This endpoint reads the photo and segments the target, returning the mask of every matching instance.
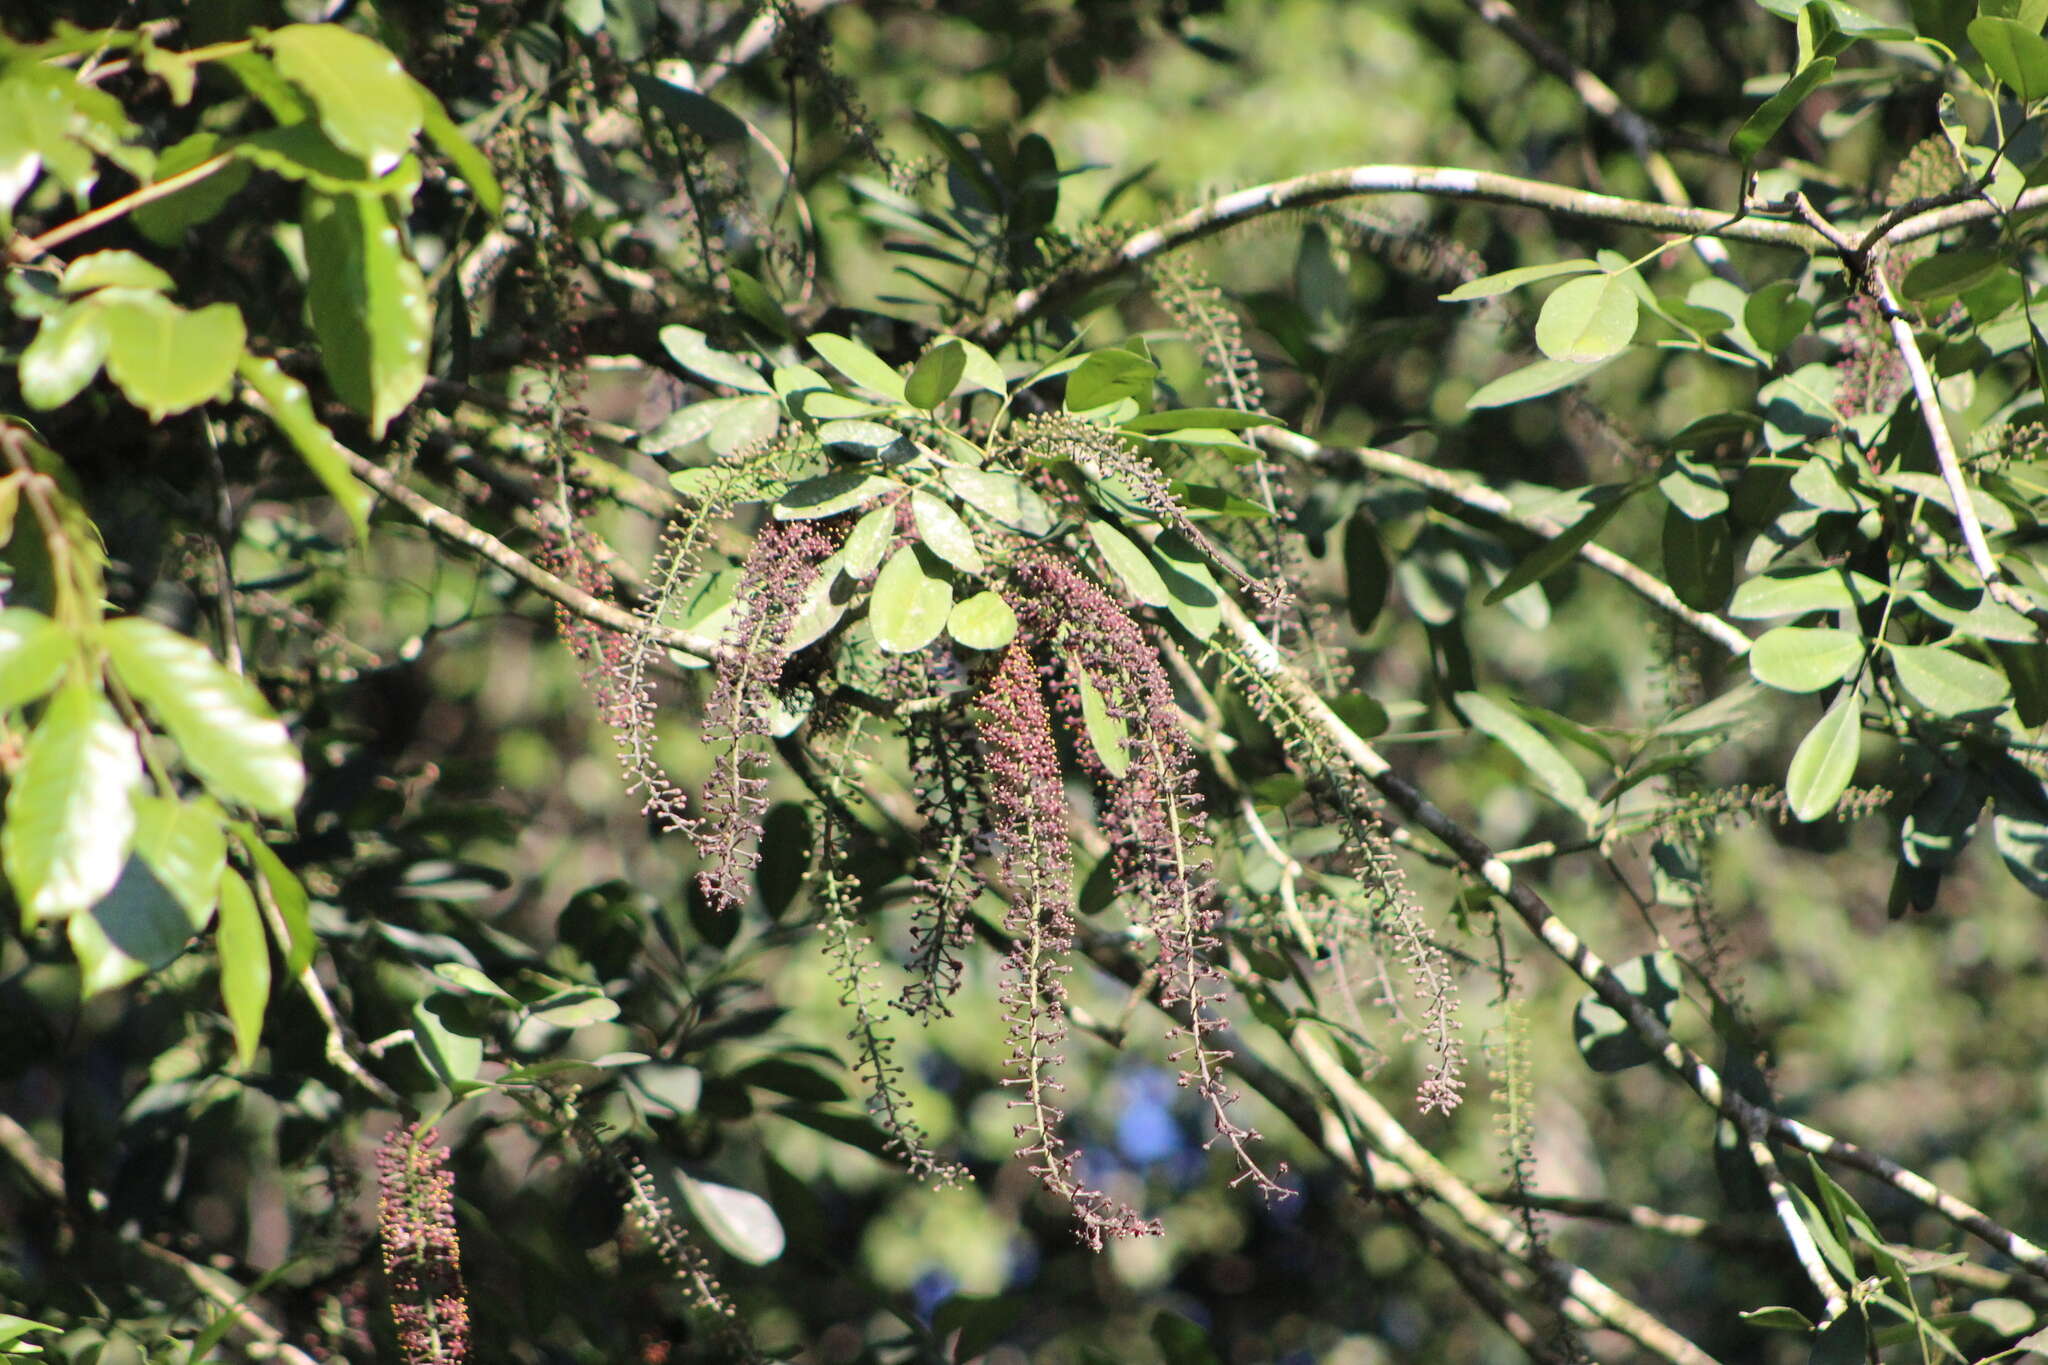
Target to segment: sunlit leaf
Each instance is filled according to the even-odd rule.
[[[294,24],[269,33],[261,41],[279,71],[311,99],[323,130],[337,145],[368,162],[378,174],[390,169],[411,147],[425,117],[416,87],[390,52],[370,38],[332,24]]]
[[[915,545],[897,550],[879,572],[870,596],[869,625],[877,646],[887,653],[908,653],[923,649],[944,630],[953,602],[953,592],[945,579],[927,571]]]
[[[386,199],[362,194],[329,195],[310,190],[304,196],[301,225],[309,274],[308,303],[324,369],[338,396],[368,420],[373,434],[381,436],[393,417],[411,403],[425,381],[433,328],[433,306],[418,266],[405,251]]]
[[[127,858],[135,823],[131,795],[143,776],[135,738],[103,697],[80,681],[59,687],[33,732],[7,792],[4,823],[0,823],[0,855],[28,930],[43,919],[70,915],[86,909],[112,889]]]
[[[271,971],[268,942],[252,891],[238,873],[229,868],[220,883],[220,905],[217,945],[220,962],[220,990],[233,1032],[238,1066],[246,1070],[255,1058],[270,997]]]
[[[1861,743],[1861,702],[1856,689],[1845,689],[1822,719],[1805,735],[1793,756],[1786,776],[1786,790],[1793,815],[1802,822],[1816,821],[1831,812],[1853,778]]]

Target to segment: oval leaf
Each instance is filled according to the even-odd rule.
[[[693,1178],[679,1171],[676,1175],[687,1205],[708,1235],[730,1254],[749,1264],[760,1265],[776,1260],[786,1245],[786,1236],[779,1220],[767,1201],[749,1191]]]
[[[1636,332],[1640,307],[1629,277],[1622,274],[1605,274],[1568,281],[1548,297],[1538,318],[1535,335],[1539,348],[1554,361],[1583,364],[1609,358],[1627,346]]]
[[[1762,635],[1747,656],[1752,674],[1758,681],[1787,692],[1804,693],[1816,691],[1839,682],[1850,674],[1864,658],[1865,641],[1859,632],[1832,628],[1779,627]]]
[[[1441,301],[1452,302],[1472,301],[1494,297],[1534,283],[1564,275],[1596,272],[1602,268],[1596,261],[1579,259],[1517,268],[1477,278],[1439,296]]]
[[[1888,652],[1900,683],[1912,698],[1939,716],[1955,716],[2000,711],[2011,701],[2005,677],[1999,670],[1944,647],[1891,645]]]
[[[1845,690],[1827,713],[1800,742],[1787,771],[1786,786],[1792,814],[1802,822],[1813,822],[1831,812],[1853,777],[1860,750],[1861,730],[1860,697],[1855,689]]]
[[[671,325],[662,328],[658,335],[663,346],[680,365],[703,378],[751,393],[770,393],[771,387],[754,368],[738,358],[710,347],[704,333],[686,326]]]
[[[927,411],[935,409],[951,395],[963,376],[968,359],[962,343],[955,339],[947,339],[933,346],[917,362],[904,386],[904,397],[913,406]]]
[[[97,692],[75,682],[59,690],[36,727],[7,793],[4,824],[0,824],[0,855],[28,930],[40,920],[84,911],[114,887],[127,857],[135,823],[131,794],[141,781],[142,767],[134,737]]]
[[[847,337],[821,332],[809,338],[808,343],[819,356],[858,386],[897,401],[905,400],[904,381],[894,368],[862,344]]]
[[[947,630],[954,640],[967,647],[982,650],[996,650],[1006,645],[1016,636],[1018,621],[1013,610],[1005,600],[993,591],[983,591],[956,604],[948,617]]]
[[[878,647],[888,653],[908,653],[923,649],[945,628],[953,602],[951,586],[943,579],[927,573],[916,547],[907,545],[894,553],[878,574],[870,597],[869,626]]]
[[[324,132],[341,148],[364,159],[378,175],[390,170],[410,148],[425,119],[419,98],[394,56],[374,40],[332,24],[296,24],[272,32],[262,40],[279,72],[311,98]]]
[[[381,436],[393,417],[411,403],[425,382],[435,314],[420,269],[405,252],[387,199],[379,196],[356,194],[330,195],[308,190],[300,219],[309,278],[308,306],[320,345],[322,364],[338,396],[368,420],[373,434]]]
[[[944,501],[919,489],[911,498],[913,518],[923,544],[934,553],[964,572],[978,574],[984,571],[985,563],[966,522]]]
[[[1468,409],[1479,410],[1511,405],[1561,390],[1586,380],[1610,362],[1611,358],[1588,363],[1545,359],[1499,377],[1483,386],[1466,400]]]
[[[303,792],[305,770],[287,729],[249,682],[225,669],[199,643],[145,618],[128,617],[107,623],[104,641],[117,676],[178,744],[185,764],[222,798],[278,818],[289,817]]]
[[[1100,520],[1089,520],[1087,530],[1105,560],[1136,599],[1149,605],[1166,606],[1171,599],[1164,581],[1155,565],[1135,543],[1115,528]]]

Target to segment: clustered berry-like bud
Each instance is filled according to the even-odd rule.
[[[947,999],[958,987],[962,969],[961,953],[973,939],[971,908],[982,887],[974,866],[982,831],[979,776],[972,724],[958,708],[943,708],[909,717],[903,731],[919,812],[923,819],[911,925],[912,948],[906,965],[912,976],[899,1001],[908,1014],[929,1018],[948,1014]],[[957,677],[962,671],[950,654],[940,667]]]
[[[391,1130],[377,1157],[380,1192],[379,1229],[392,1318],[401,1351],[408,1365],[436,1365],[468,1359],[469,1318],[453,1209],[453,1177],[448,1167],[449,1149],[437,1145],[437,1131],[410,1125]]]
[[[699,885],[715,905],[728,908],[744,901],[750,872],[759,862],[758,844],[765,807],[768,705],[781,677],[784,658],[781,643],[831,546],[808,522],[772,522],[759,532],[735,593],[737,613],[716,664],[715,680],[702,728],[708,740],[727,742],[702,793],[703,816],[690,827],[706,865],[699,875]]]
[[[1075,1174],[1076,1158],[1056,1132],[1063,1113],[1055,1097],[1063,1088],[1053,1075],[1067,1031],[1066,978],[1074,936],[1071,864],[1062,778],[1035,662],[1022,638],[1008,646],[982,697],[979,730],[984,752],[989,816],[1010,901],[1004,924],[1013,942],[1004,969],[1001,996],[1008,1028],[1010,1074],[1003,1082],[1021,1092],[1010,1104],[1023,1113],[1013,1132],[1022,1141],[1017,1153],[1049,1189],[1071,1203],[1084,1242],[1098,1250],[1106,1237],[1154,1233],[1159,1228],[1103,1192],[1086,1187]]]
[[[1015,575],[1025,630],[1063,661],[1062,683],[1072,692],[1086,682],[1125,733],[1122,773],[1109,775],[1111,796],[1103,822],[1111,841],[1119,885],[1137,899],[1158,945],[1161,1000],[1180,1020],[1175,1033],[1186,1042],[1172,1057],[1182,1065],[1180,1083],[1200,1094],[1210,1111],[1217,1139],[1229,1146],[1245,1179],[1269,1195],[1286,1193],[1252,1158],[1248,1145],[1257,1135],[1236,1122],[1230,1109],[1237,1097],[1222,1078],[1230,1052],[1208,1041],[1223,1026],[1213,1009],[1222,999],[1220,970],[1213,961],[1220,904],[1209,855],[1210,847],[1190,744],[1157,652],[1134,621],[1097,585],[1059,560],[1039,556],[1022,564]]]

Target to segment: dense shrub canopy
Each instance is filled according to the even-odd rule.
[[[0,872],[0,1358],[456,1361],[1994,1361],[2027,1356],[2045,1303],[2042,910],[2048,883],[2048,310],[2041,252],[2048,3],[1771,1],[1517,11],[1510,2],[985,4],[507,0],[450,5],[62,3],[0,19]]]

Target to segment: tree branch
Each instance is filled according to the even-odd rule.
[[[1320,462],[1347,460],[1373,471],[1412,482],[1548,540],[1562,536],[1569,528],[1545,518],[1522,513],[1508,497],[1470,478],[1373,447],[1328,446],[1277,427],[1258,432],[1260,443],[1303,459]],[[1714,641],[1736,658],[1745,655],[1752,644],[1748,636],[1722,618],[1688,607],[1665,582],[1624,557],[1589,541],[1576,552],[1581,560],[1611,576],[1652,605]]]
[[[1055,304],[1078,296],[1140,265],[1190,243],[1260,217],[1352,197],[1401,193],[1513,205],[1544,212],[1676,234],[1707,236],[1816,253],[1829,249],[1827,240],[1805,224],[1617,197],[1492,172],[1440,167],[1376,164],[1326,170],[1227,194],[1155,228],[1140,232],[1107,254],[1083,262],[1043,285],[1019,292],[1006,307],[974,328],[973,339],[995,351],[1017,330]]]
[[[351,471],[446,544],[472,552],[583,619],[634,636],[644,636],[661,645],[705,658],[715,658],[724,646],[713,637],[652,622],[561,579],[522,556],[495,537],[411,489],[391,473],[352,451],[345,452]]]

